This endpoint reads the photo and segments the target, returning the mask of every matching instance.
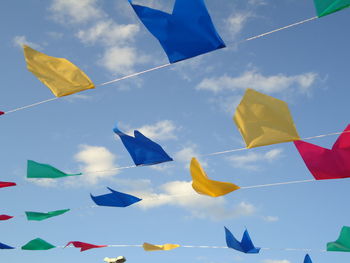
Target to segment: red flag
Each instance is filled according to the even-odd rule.
[[[13,218],[13,216],[5,215],[0,215],[0,221],[8,220],[12,218]]]
[[[327,149],[313,144],[302,141],[295,141],[294,143],[305,163],[307,167],[312,174],[316,180],[333,179],[337,179],[350,177],[350,125],[348,125],[344,131],[339,137],[331,149]]]
[[[96,245],[82,242],[78,241],[72,241],[68,243],[65,247],[69,246],[71,243],[74,247],[79,248],[82,253],[83,251],[95,248],[107,247],[107,245]]]
[[[0,115],[6,114],[4,113],[6,112],[1,111],[0,110]]]
[[[12,186],[16,186],[16,183],[12,182],[1,182],[0,180],[0,188],[8,187]]]

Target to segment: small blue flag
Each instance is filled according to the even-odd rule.
[[[243,235],[242,240],[241,242],[238,241],[229,230],[225,227],[226,241],[228,247],[242,252],[245,253],[251,253],[251,254],[255,253],[259,253],[260,250],[261,249],[254,246],[249,235],[248,231],[246,229]]]
[[[90,195],[92,199],[96,204],[97,205],[101,206],[120,207],[126,207],[138,202],[142,200],[142,199],[136,197],[131,195],[119,192],[116,191],[108,187],[107,187],[111,192],[111,193],[103,195],[97,196]]]

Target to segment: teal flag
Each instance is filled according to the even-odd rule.
[[[59,210],[47,212],[48,213],[36,212],[26,211],[25,213],[27,217],[28,220],[35,221],[39,221],[47,219],[53,217],[61,215],[71,210],[69,209],[62,209],[64,210]]]
[[[37,238],[35,239],[30,241],[25,245],[20,248],[23,250],[48,250],[54,248],[55,248],[55,246],[39,238]]]
[[[350,227],[346,226],[343,226],[339,237],[336,241],[327,243],[327,251],[333,251],[350,252]]]
[[[350,7],[350,0],[314,0],[315,8],[316,6],[317,15],[318,17],[322,17],[349,7]]]
[[[27,178],[58,178],[62,177],[71,176],[81,175],[83,173],[75,174],[67,174],[51,166],[52,165],[38,163],[34,161],[30,160],[28,160],[27,165]]]

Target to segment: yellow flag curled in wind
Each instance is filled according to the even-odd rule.
[[[222,182],[211,180],[209,179],[199,163],[196,158],[192,158],[190,166],[190,170],[193,182],[192,181],[192,186],[193,188],[197,193],[207,195],[212,197],[216,197],[224,195],[236,190],[240,189],[240,187],[234,184],[226,182]]]
[[[144,250],[147,251],[153,251],[166,250],[170,250],[180,247],[180,245],[176,244],[169,244],[159,245],[155,245],[148,243],[145,242],[143,245]]]
[[[261,146],[293,141],[300,139],[287,104],[286,102],[261,93],[251,89],[247,89],[243,98],[237,108],[233,118],[246,144],[246,148],[251,148]]]
[[[94,88],[94,85],[87,75],[75,65],[69,61],[63,58],[58,58],[49,56],[45,54],[35,50],[24,44],[23,48],[28,70],[30,71],[53,92],[56,97],[60,97],[68,95],[82,91],[88,89]]]

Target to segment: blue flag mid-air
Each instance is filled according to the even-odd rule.
[[[108,194],[97,196],[90,195],[92,199],[96,204],[100,206],[121,207],[126,207],[131,205],[142,200],[143,199],[138,198],[134,196],[119,192],[115,191],[111,188],[107,187],[111,192],[112,193]]]
[[[245,253],[253,254],[254,253],[259,253],[260,249],[260,248],[255,247],[252,242],[247,230],[246,229],[243,235],[241,243],[236,239],[230,231],[225,227],[226,242],[228,247],[239,251]]]
[[[132,0],[128,0],[139,18],[152,35],[157,38],[167,55],[170,63],[173,63],[226,47],[225,44],[219,35],[216,30],[203,0],[176,0],[175,3],[172,14],[167,13],[162,11],[139,5],[133,4]]]
[[[128,135],[122,132],[116,127],[113,130],[120,138],[134,161],[135,165],[149,165],[161,163],[169,161],[173,161],[173,159],[165,152],[161,146],[144,136],[143,134],[136,130],[134,132],[134,137]]]
[[[312,261],[309,255],[307,253],[304,259],[304,263],[312,263]]]
[[[0,249],[13,249],[15,248],[2,243],[0,243]]]

